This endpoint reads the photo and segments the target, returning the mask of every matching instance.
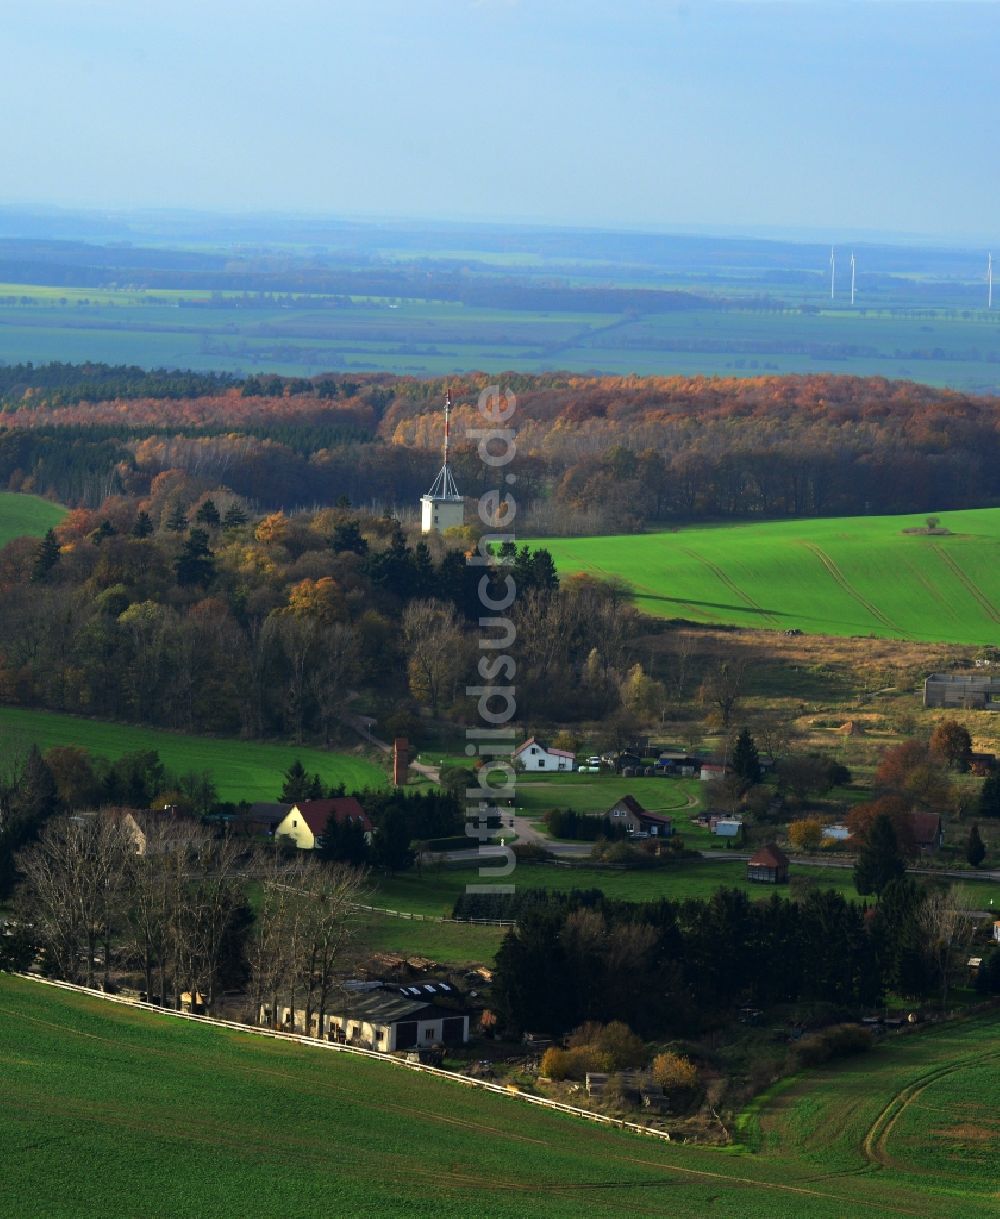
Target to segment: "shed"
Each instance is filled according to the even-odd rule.
[[[775,884],[787,883],[789,875],[789,860],[782,850],[774,843],[770,843],[758,850],[747,863],[747,881]]]

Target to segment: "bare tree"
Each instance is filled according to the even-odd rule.
[[[27,900],[44,945],[60,975],[94,986],[99,947],[103,952],[103,982],[109,983],[112,940],[121,922],[126,863],[135,845],[119,820],[94,816],[57,818],[44,827],[37,842],[19,854],[18,862],[27,882]]]
[[[971,910],[957,903],[952,891],[936,890],[927,895],[919,908],[918,921],[927,953],[933,963],[939,979],[942,1010],[946,1005],[951,983],[959,963],[955,952],[969,943],[975,924],[975,917]]]
[[[433,715],[437,715],[442,700],[450,693],[462,670],[462,633],[454,606],[433,600],[412,601],[403,613],[403,633],[408,656],[410,688],[415,697],[430,706]]]
[[[335,989],[336,979],[350,958],[349,951],[357,928],[350,916],[363,888],[363,874],[353,868],[326,865],[302,856],[286,863],[273,856],[259,858],[256,873],[262,887],[262,899],[250,947],[253,1017],[258,1020],[261,1008],[268,1007],[276,1020],[281,1007],[288,1006],[294,1026],[296,1010],[303,1011],[302,1031],[310,1032],[314,1023],[321,1029]]]
[[[716,726],[726,731],[731,727],[742,696],[746,674],[746,661],[741,657],[720,657],[708,671],[703,680],[700,693],[702,703],[710,708],[710,716]]]

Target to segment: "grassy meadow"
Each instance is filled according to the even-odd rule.
[[[682,861],[673,866],[644,870],[627,870],[521,863],[510,877],[498,878],[498,883],[512,883],[517,887],[566,892],[575,889],[600,889],[609,897],[632,901],[655,901],[661,899],[709,898],[719,887],[738,887],[755,897],[768,898],[776,891],[772,886],[747,883],[744,863],[734,856]],[[415,872],[377,879],[372,903],[396,910],[435,915],[450,915],[453,903],[468,885],[492,884],[488,861],[481,878],[478,867],[464,866],[425,867],[420,875]],[[799,894],[810,888],[834,889],[850,898],[857,898],[850,869],[831,867],[792,867],[793,885],[778,888],[780,895]]]
[[[903,530],[924,527],[925,516],[851,517],[688,528],[633,536],[546,539],[533,543],[548,547],[563,577],[577,571],[621,579],[634,588],[637,605],[650,614],[699,622],[846,636],[866,636],[975,645],[1000,642],[1000,508],[940,513],[942,535],[908,534]]]
[[[36,496],[11,492],[0,492],[0,548],[15,538],[25,536],[43,536],[48,529],[58,525],[68,511],[62,506]]]
[[[382,787],[387,783],[386,771],[363,757],[300,746],[234,739],[201,737],[164,730],[102,721],[45,711],[0,707],[0,738],[36,745],[43,750],[56,745],[75,745],[110,759],[138,750],[156,750],[167,769],[176,773],[209,771],[215,781],[220,800],[275,801],[280,791],[283,773],[297,757],[310,773],[318,772],[326,784],[344,783],[349,790]]]
[[[800,1085],[814,1099],[805,1121],[790,1121],[786,1140],[771,1139],[771,1111],[761,1114],[768,1148],[758,1155],[720,1153],[710,1148],[665,1145],[383,1063],[192,1024],[0,975],[0,1057],[4,1072],[4,1128],[8,1167],[0,1187],[3,1211],[30,1219],[85,1219],[110,1214],[179,1214],[294,1219],[316,1216],[506,1216],[651,1215],[678,1219],[713,1214],[778,1219],[840,1219],[852,1215],[906,1215],[978,1219],[993,1207],[995,1184],[987,1143],[963,1143],[950,1133],[968,1123],[970,1108],[977,1108],[976,1129],[996,1132],[996,1026],[919,1043],[877,1050],[865,1059],[866,1092],[851,1067],[812,1073]],[[905,1106],[900,1122],[878,1125],[887,1106],[900,1104],[906,1088],[929,1071],[952,1071],[957,1051],[966,1063],[974,1050],[982,1062],[972,1103],[967,1089],[933,1091],[934,1112]],[[916,1132],[931,1142],[928,1156],[910,1141]],[[780,1103],[795,1105],[794,1088]]]

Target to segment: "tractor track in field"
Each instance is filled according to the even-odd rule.
[[[980,606],[991,620],[996,623],[1000,623],[1000,613],[988,598],[969,577],[958,564],[956,560],[938,544],[934,544],[932,548],[946,566]]]
[[[893,1095],[875,1118],[862,1140],[861,1150],[867,1162],[866,1168],[891,1168],[896,1166],[890,1156],[887,1147],[894,1128],[909,1106],[921,1096],[926,1089],[939,1080],[971,1065],[981,1064],[984,1060],[1000,1058],[1000,1052],[965,1056],[923,1073]]]
[[[777,618],[741,589],[722,568],[691,549],[682,547],[681,551],[705,567],[722,583],[724,587],[740,600],[755,613],[772,622],[775,626],[779,625]]]
[[[883,626],[889,630],[901,633],[899,627],[888,618],[886,614],[853,587],[834,560],[820,547],[814,543],[802,540],[801,544],[816,557],[839,587]]]

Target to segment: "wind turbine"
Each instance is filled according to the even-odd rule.
[[[854,252],[852,251],[850,260],[851,274],[851,305],[853,308],[855,301],[855,279],[856,265]]]
[[[836,273],[835,252],[834,247],[831,247],[830,259],[829,262],[831,274],[831,282],[830,295],[832,301],[834,299],[835,289],[835,277]]]

